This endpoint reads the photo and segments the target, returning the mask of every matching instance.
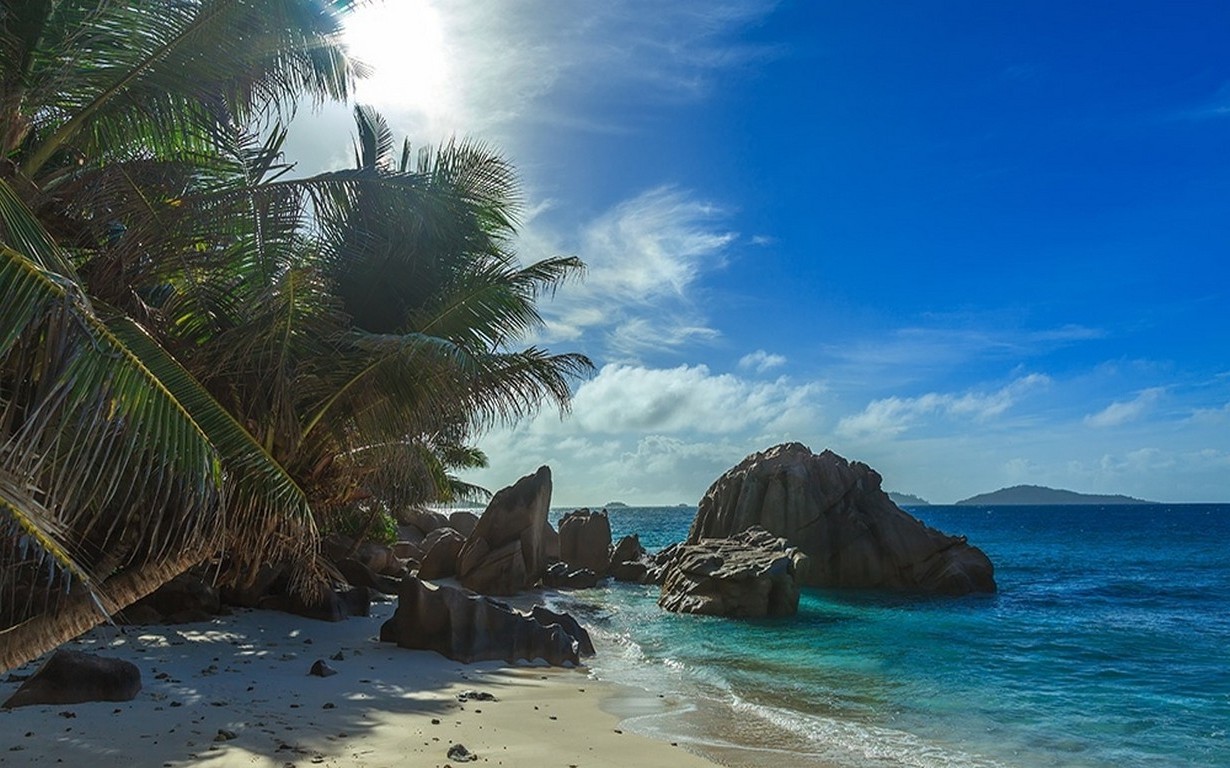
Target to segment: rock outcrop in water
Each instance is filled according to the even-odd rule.
[[[928,527],[896,506],[881,488],[881,476],[864,463],[849,461],[828,450],[816,456],[803,444],[789,442],[749,456],[718,479],[702,498],[687,541],[692,545],[704,538],[727,537],[756,524],[796,545],[812,559],[806,584],[812,586],[909,590],[955,595],[996,591],[992,564],[982,551],[966,543],[964,537],[952,537]]]
[[[552,489],[550,467],[542,466],[535,473],[521,478],[513,485],[500,490],[493,497],[459,552],[456,571],[459,581],[467,588],[483,594],[496,595],[513,595],[534,585],[546,571],[547,561],[544,546],[544,536]]]
[[[611,531],[608,517],[606,511],[592,511],[587,508],[568,513],[559,522],[560,559],[574,569],[589,569],[600,576],[605,575],[610,565]]]
[[[752,527],[734,536],[718,539],[705,539],[679,547],[666,570],[659,603],[661,607],[675,612],[748,618],[792,615],[797,612],[801,582],[807,568],[807,556],[761,527]]]

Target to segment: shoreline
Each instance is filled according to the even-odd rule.
[[[131,660],[141,669],[143,689],[132,701],[32,706],[0,711],[0,765],[90,765],[96,768],[197,765],[284,768],[288,766],[457,766],[465,763],[449,757],[450,746],[460,744],[488,765],[706,767],[716,764],[686,749],[623,727],[619,701],[639,698],[645,711],[663,714],[689,703],[653,699],[616,683],[594,679],[587,668],[567,669],[488,662],[465,666],[432,652],[401,649],[374,639],[396,603],[373,603],[371,615],[332,624],[270,611],[241,610],[205,623],[97,628],[63,647]],[[324,678],[307,675],[315,660],[323,659],[338,673]],[[467,690],[493,694],[495,701],[458,700]],[[6,676],[0,692],[6,698],[20,685]],[[31,674],[42,660],[12,671],[19,676]]]

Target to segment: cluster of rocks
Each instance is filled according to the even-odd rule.
[[[551,471],[545,466],[495,494],[480,517],[468,512],[411,511],[401,514],[400,540],[391,547],[332,535],[323,542],[322,553],[345,582],[307,601],[288,588],[291,576],[288,567],[265,566],[241,588],[215,589],[203,573],[186,574],[125,610],[122,618],[135,622],[198,620],[226,610],[225,604],[279,609],[329,621],[368,613],[373,593],[398,596],[398,611],[382,628],[381,637],[404,647],[432,649],[458,661],[544,659],[552,664],[576,664],[593,648],[576,620],[541,609],[525,614],[486,596],[513,596],[538,585],[555,589],[587,589],[610,580],[660,585],[659,605],[670,611],[744,617],[789,615],[796,612],[801,586],[901,590],[954,595],[994,591],[993,567],[985,554],[965,541],[930,528],[897,507],[881,489],[881,477],[865,464],[849,461],[828,450],[816,455],[799,443],[786,443],[749,456],[715,481],[701,501],[687,539],[650,556],[634,534],[613,542],[606,510],[579,509],[562,517],[557,533],[548,520],[552,488]],[[454,578],[461,588],[440,581]]]

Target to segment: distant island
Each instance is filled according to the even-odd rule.
[[[892,502],[898,506],[929,506],[931,503],[918,496],[906,493],[888,491],[887,494]]]
[[[1031,485],[1020,485],[974,496],[957,502],[960,506],[977,505],[1004,506],[1009,505],[1116,505],[1149,504],[1156,503],[1123,495],[1105,495],[1085,494],[1072,491]]]
[[[623,508],[628,507],[628,504],[618,501],[612,501],[605,504],[603,508]]]

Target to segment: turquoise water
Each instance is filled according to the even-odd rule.
[[[730,765],[915,766],[1230,766],[1230,505],[1182,505],[1129,507],[918,507],[911,513],[946,532],[966,535],[995,562],[998,595],[947,600],[822,590],[805,591],[797,617],[783,620],[739,621],[669,614],[656,607],[656,588],[619,584],[557,598],[593,628],[601,653],[591,666],[596,676],[630,684],[683,705],[664,715],[650,710],[630,719],[629,727],[683,742]],[[630,508],[610,510],[614,536],[636,531],[651,551],[685,537],[695,508]]]

